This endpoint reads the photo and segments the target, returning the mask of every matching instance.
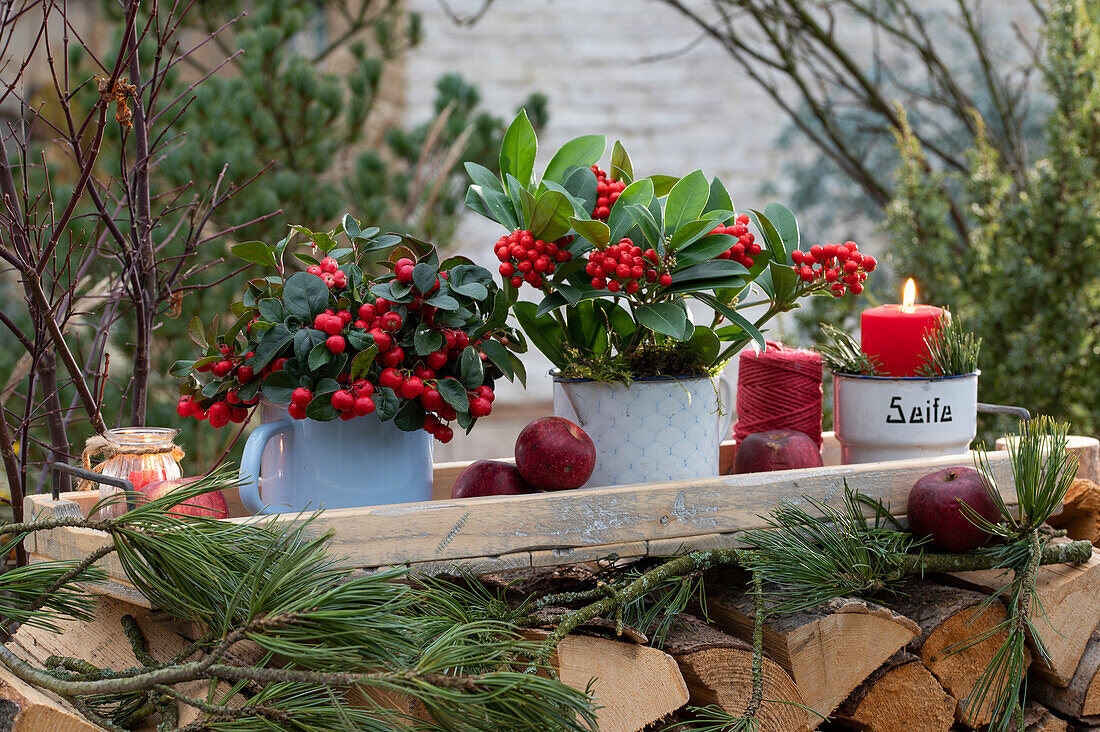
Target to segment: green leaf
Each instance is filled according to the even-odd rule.
[[[304,263],[308,265],[318,265],[320,260],[306,253],[300,252],[292,252],[292,255]]]
[[[716,226],[716,221],[708,218],[704,218],[699,220],[693,221],[681,226],[671,238],[668,245],[667,249],[669,253],[674,253],[679,252],[681,248],[686,246],[705,236],[708,232],[713,231]]]
[[[190,338],[196,345],[205,350],[209,348],[208,342],[206,338],[204,326],[200,318],[196,315],[191,318],[188,328],[188,334]]]
[[[731,212],[730,217],[726,218],[732,218],[735,208],[731,198],[727,190],[721,181],[716,177],[711,180],[710,191],[707,203],[704,209],[704,213],[708,213],[712,211],[727,211]]]
[[[530,222],[533,214],[534,204],[534,199],[531,193],[527,191],[517,179],[509,174],[506,178],[507,184],[507,197],[519,223],[519,228],[530,230]]]
[[[512,174],[524,187],[530,186],[537,149],[537,137],[525,110],[520,112],[510,125],[505,134],[502,142],[499,159],[499,166],[502,176]]]
[[[623,145],[617,140],[613,146],[609,176],[613,180],[621,180],[628,184],[632,183],[634,178],[634,173],[631,161]]]
[[[437,277],[437,268],[427,263],[422,262],[415,265],[413,272],[413,283],[418,290],[422,293],[426,293],[430,291],[435,284]]]
[[[689,266],[675,269],[672,273],[673,284],[698,280],[705,280],[719,277],[740,276],[748,273],[747,269],[739,263],[728,260],[710,260]]]
[[[442,292],[438,292],[431,297],[425,300],[424,302],[437,308],[444,311],[451,311],[458,310],[461,305],[455,298]]]
[[[578,234],[591,243],[598,249],[602,249],[606,248],[610,241],[611,231],[608,225],[602,221],[589,219],[570,218],[569,223]]]
[[[305,328],[295,332],[293,336],[295,357],[298,362],[304,366],[307,363],[310,350],[317,344],[325,341],[326,337],[324,333],[318,330],[311,328]]]
[[[784,247],[783,241],[774,225],[766,215],[750,208],[749,215],[763,236],[774,259],[783,263],[788,263],[788,254]]]
[[[786,206],[778,203],[769,203],[764,210],[764,214],[775,227],[783,245],[784,256],[780,257],[778,251],[772,250],[775,261],[785,264],[794,264],[789,258],[790,253],[799,247],[800,241],[800,232],[796,217]]]
[[[351,327],[346,334],[347,345],[351,348],[357,351],[367,349],[374,346],[374,340],[365,329],[357,327]]]
[[[459,375],[461,384],[468,389],[475,389],[484,383],[484,368],[480,357],[474,346],[467,346],[463,351],[459,358]]]
[[[373,398],[376,405],[376,413],[381,421],[385,422],[393,419],[402,403],[400,398],[389,388],[380,388],[375,391]]]
[[[513,353],[509,353],[508,355],[515,377],[520,383],[522,387],[526,388],[526,382],[527,376],[525,367],[522,360]]]
[[[792,266],[779,263],[773,260],[768,263],[773,290],[776,297],[783,302],[790,299],[797,285],[799,279]]]
[[[631,204],[640,204],[646,207],[654,198],[654,187],[652,181],[648,179],[640,179],[627,186],[622,192],[612,208],[610,216],[607,223],[610,229],[610,241],[620,241],[635,224],[635,220],[627,210]]]
[[[414,334],[414,349],[417,355],[424,356],[439,350],[444,346],[444,338],[442,334],[425,324],[421,324],[417,328]]]
[[[354,381],[366,375],[378,353],[378,349],[376,345],[372,344],[370,346],[356,354],[351,361],[350,368],[350,379]]]
[[[328,305],[330,293],[328,288],[319,277],[305,272],[297,272],[289,277],[283,287],[283,302],[286,309],[289,313],[311,323],[317,314],[321,313]]]
[[[719,357],[721,350],[721,341],[711,328],[704,326],[696,326],[692,335],[687,342],[687,347],[699,354],[703,362],[709,365],[715,365],[715,360]]]
[[[465,201],[465,205],[472,210],[510,230],[518,228],[514,210],[505,194],[494,190],[483,188],[477,185],[471,185],[468,190]]]
[[[444,401],[460,413],[467,412],[469,408],[469,401],[466,389],[454,378],[448,377],[437,381],[437,388]]]
[[[737,243],[737,238],[727,234],[710,234],[684,247],[676,252],[677,267],[685,267],[714,259],[719,254],[727,250]],[[686,227],[680,231],[687,231]]]
[[[686,313],[682,306],[676,302],[658,302],[638,308],[635,313],[636,319],[639,324],[653,331],[669,336],[678,340],[684,340],[689,334],[688,328],[689,324]]]
[[[277,403],[289,403],[293,390],[299,386],[298,381],[295,375],[283,370],[268,374],[263,380],[262,389],[264,398]]]
[[[696,170],[678,181],[669,192],[665,204],[665,231],[673,234],[683,225],[700,217],[709,198],[710,186],[701,170]]]
[[[252,363],[254,369],[257,373],[270,362],[294,337],[285,324],[279,323],[263,334],[254,350]]]
[[[655,194],[658,198],[668,195],[674,186],[678,183],[680,179],[676,177],[666,175],[656,174],[647,177],[652,183],[654,188]]]
[[[265,298],[258,301],[258,306],[259,315],[261,320],[273,323],[280,322],[284,320],[286,316],[282,303],[276,298]]]
[[[331,405],[331,394],[315,395],[306,409],[306,417],[319,421],[332,421],[338,418],[339,412]]]
[[[551,315],[536,316],[536,304],[528,301],[518,301],[513,306],[513,311],[524,333],[540,352],[545,356],[556,366],[562,368],[568,363],[562,346],[566,343],[566,335],[556,320]]]
[[[606,138],[601,135],[585,135],[571,140],[563,145],[553,156],[547,166],[543,175],[543,180],[562,182],[571,169],[577,167],[588,168],[599,161],[606,147]]]
[[[509,380],[514,379],[515,374],[511,363],[510,354],[504,346],[497,340],[491,338],[482,342],[480,346],[482,350],[488,357],[491,362],[496,365]]]
[[[757,344],[761,351],[766,350],[766,340],[760,331],[748,320],[733,308],[706,294],[697,294],[695,298],[708,305],[728,319]]]
[[[307,365],[310,370],[315,371],[328,364],[332,359],[332,354],[325,343],[320,343],[313,347],[308,355]]]
[[[393,420],[394,424],[401,430],[407,432],[415,432],[423,427],[426,413],[419,400],[415,399],[408,399],[403,402],[394,416]]]
[[[465,168],[472,182],[484,189],[494,190],[503,194],[504,190],[498,177],[488,169],[478,164],[471,162],[465,162]]]
[[[627,212],[632,218],[642,232],[644,240],[651,247],[655,249],[660,249],[663,240],[660,228],[652,213],[649,208],[639,204],[632,204],[627,207]],[[636,245],[641,245],[641,242],[635,242]]]
[[[573,211],[573,206],[565,195],[553,190],[546,190],[536,200],[530,222],[530,230],[537,240],[553,241],[567,234],[571,227],[571,215]]]
[[[350,214],[345,214],[342,219],[341,223],[344,233],[353,241],[362,235],[362,232],[358,223]]]
[[[196,360],[180,360],[173,363],[169,371],[170,375],[181,379],[186,378],[191,374],[196,364]]]
[[[596,176],[590,168],[575,168],[567,175],[563,184],[559,185],[551,181],[543,181],[544,186],[552,190],[558,190],[568,195],[578,218],[589,218],[596,205],[598,196]]]
[[[277,268],[277,264],[274,252],[272,247],[265,243],[260,241],[247,241],[235,245],[231,247],[232,254],[245,261]]]

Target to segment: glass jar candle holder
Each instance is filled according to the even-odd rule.
[[[164,428],[130,427],[107,430],[93,452],[106,457],[94,470],[103,475],[128,480],[137,489],[156,481],[176,479],[182,477],[179,461],[183,456],[183,451],[173,442],[180,432],[176,429]],[[116,517],[128,511],[127,503],[117,502],[100,511],[100,515],[106,518]],[[99,496],[101,500],[121,492],[118,487],[99,484]],[[86,454],[86,464],[92,455]]]

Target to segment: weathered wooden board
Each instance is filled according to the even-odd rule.
[[[967,456],[841,466],[531,495],[473,498],[325,511],[310,527],[315,532],[334,530],[333,550],[352,566],[369,567],[411,564],[440,568],[459,560],[469,560],[480,569],[571,563],[614,553],[624,557],[673,554],[676,550],[731,545],[737,532],[762,525],[762,517],[779,501],[804,501],[806,496],[834,505],[842,499],[845,483],[903,512],[909,489],[920,476],[941,467],[973,463]],[[80,559],[107,542],[104,533],[84,529],[64,528],[40,533],[29,548],[35,559]],[[1015,501],[1007,453],[990,453],[990,460],[1007,503]],[[53,502],[44,496],[30,496],[25,503],[28,517],[50,512]],[[85,512],[97,501],[94,493],[64,494]],[[113,580],[125,580],[116,557],[109,556],[101,563]],[[439,483],[454,479],[455,467],[445,465]],[[276,521],[296,521],[297,516],[280,516]]]

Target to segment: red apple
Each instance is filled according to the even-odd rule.
[[[737,474],[819,467],[823,466],[822,455],[814,440],[803,432],[794,430],[771,430],[749,435],[738,445],[734,462],[733,472]]]
[[[570,421],[559,417],[544,417],[532,421],[519,434],[515,447],[516,466],[525,480],[538,489],[552,491],[580,488],[588,479],[594,470],[596,454],[594,443],[584,430]]]
[[[492,495],[514,495],[532,493],[536,491],[523,478],[514,465],[500,461],[480,460],[473,463],[460,474],[453,487],[451,495],[452,499]]]
[[[225,497],[219,489],[193,497],[187,501],[173,505],[170,510],[172,513],[195,516],[224,519],[228,517],[228,507]],[[198,481],[200,477],[190,477],[178,479],[157,481],[147,484],[136,490],[148,501],[156,500]]]
[[[942,550],[955,552],[970,551],[982,545],[990,538],[988,533],[973,524],[967,517],[960,505],[960,500],[993,524],[1000,520],[1000,514],[987,492],[978,470],[967,467],[949,467],[924,476],[917,481],[909,494],[907,512],[911,531],[918,537],[930,536],[935,547]]]

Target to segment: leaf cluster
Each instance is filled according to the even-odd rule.
[[[469,344],[459,356],[435,370],[439,394],[455,410],[459,426],[469,430],[477,420],[469,414],[468,393],[501,378],[526,380],[525,369],[517,354],[525,350],[525,341],[506,324],[509,296],[498,288],[489,272],[461,256],[441,261],[433,246],[407,235],[383,234],[376,226],[364,229],[348,214],[336,231],[318,233],[300,225],[274,245],[255,240],[234,245],[233,253],[248,262],[271,267],[278,274],[249,281],[243,299],[230,305],[234,323],[220,333],[215,320],[206,329],[195,318],[189,334],[204,353],[199,359],[176,362],[171,373],[184,379],[179,391],[206,406],[230,398],[249,405],[261,397],[279,404],[288,403],[294,390],[303,386],[313,393],[305,414],[312,419],[326,421],[340,416],[330,398],[348,382],[364,378],[376,385],[383,366],[374,337],[359,319],[345,331],[346,350],[335,354],[326,344],[327,334],[316,326],[316,318],[326,310],[358,313],[360,307],[384,298],[403,321],[399,330],[386,336],[414,362],[436,352],[446,352],[447,336],[464,333]],[[405,399],[388,387],[377,387],[373,396],[380,419],[393,421],[401,430],[412,431],[422,428],[426,414],[418,399]],[[315,267],[323,256],[334,259],[347,276],[347,288],[327,286],[321,278],[308,272],[292,271],[286,260],[288,255]],[[225,350],[245,355],[240,363],[252,371],[244,378],[239,368],[224,376],[204,377],[211,365],[226,358]],[[399,281],[392,272],[395,262],[404,257],[415,261],[412,283]],[[372,277],[363,270],[368,264],[387,273]],[[309,247],[294,245],[295,234],[305,235]]]
[[[534,345],[567,376],[608,377],[623,380],[642,375],[634,367],[647,360],[638,354],[656,348],[678,354],[668,360],[676,369],[659,375],[701,375],[719,367],[748,343],[767,348],[761,326],[776,314],[794,309],[802,296],[827,293],[825,282],[803,282],[795,273],[791,252],[801,245],[797,220],[787,208],[773,202],[762,211],[748,210],[740,218],[723,183],[698,170],[679,178],[663,175],[637,176],[626,150],[617,141],[612,149],[609,179],[625,183],[605,222],[593,217],[599,198],[595,167],[605,152],[607,140],[597,134],[574,138],[554,153],[540,180],[533,175],[538,142],[533,125],[522,112],[507,129],[501,146],[498,176],[476,163],[465,165],[471,180],[465,205],[510,231],[527,230],[540,241],[557,241],[573,258],[544,279],[541,303],[516,302],[513,311],[522,329]],[[598,288],[584,268],[584,255],[626,238],[644,251],[653,250],[669,283],[640,281],[638,290],[631,294]],[[736,220],[754,225],[761,250],[742,263],[725,255],[740,239],[715,230]],[[710,324],[694,323],[689,308],[691,301],[713,314]],[[740,311],[748,304],[766,305],[766,311],[753,322]],[[754,291],[762,296],[758,303],[746,302]],[[505,277],[504,289],[513,289]]]

